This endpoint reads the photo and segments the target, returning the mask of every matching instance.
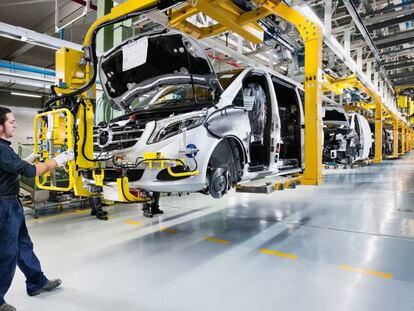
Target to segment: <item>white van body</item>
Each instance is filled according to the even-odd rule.
[[[249,68],[227,72],[216,75],[205,52],[196,41],[177,31],[166,31],[158,33],[132,38],[104,54],[100,63],[100,74],[103,87],[113,109],[123,110],[124,115],[94,128],[95,158],[113,158],[106,163],[103,191],[105,198],[117,201],[116,178],[128,176],[130,187],[152,192],[191,192],[200,191],[218,198],[240,181],[273,174],[281,174],[293,170],[302,171],[304,163],[304,115],[302,103],[303,91],[297,83],[271,71],[257,68]],[[168,173],[168,169],[155,166],[151,168],[144,158],[150,152],[157,153],[170,160],[169,165],[177,164],[180,159],[185,163],[171,168],[176,174],[199,171],[198,175],[175,177]],[[149,49],[156,46],[159,60],[150,52],[146,55],[124,55],[134,44]],[[139,66],[121,60],[126,57],[138,57]],[[86,183],[94,184],[91,172],[83,175]],[[148,75],[143,80],[140,75]]]
[[[355,130],[359,137],[359,142],[361,147],[359,151],[355,160],[365,160],[369,158],[370,150],[372,146],[373,142],[371,130],[368,122],[366,118],[360,114],[355,112],[349,114],[350,122],[350,128]]]

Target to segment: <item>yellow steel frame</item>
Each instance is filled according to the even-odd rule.
[[[413,132],[414,121],[414,117],[411,116],[414,114],[414,102],[412,98],[408,96],[401,95],[401,91],[408,86],[403,86],[396,89],[398,95],[397,98],[397,104],[399,108],[404,109],[408,116],[407,120],[409,124],[402,123],[400,124],[401,132],[401,142],[403,146],[402,149],[401,156],[413,149],[413,138],[414,130]]]
[[[79,96],[84,101],[84,105],[80,105],[77,112],[76,117],[79,136],[79,140],[76,145],[76,153],[77,155],[75,165],[69,172],[72,179],[71,188],[67,190],[74,190],[75,195],[80,196],[88,196],[92,194],[84,187],[80,170],[96,168],[97,164],[87,159],[93,159],[93,121],[94,117],[93,106],[93,101],[96,96],[96,88],[94,86]],[[81,60],[84,54],[79,51],[67,48],[62,48],[56,52],[56,75],[60,85],[54,89],[58,95],[69,94],[79,89],[92,78],[92,68],[88,65],[82,65]]]
[[[253,0],[258,4],[272,13],[281,17],[292,24],[296,26],[305,44],[305,80],[304,84],[305,92],[305,168],[302,180],[302,184],[309,185],[316,185],[322,183],[322,141],[321,137],[322,127],[321,107],[322,83],[321,69],[322,65],[322,51],[323,35],[319,26],[308,19],[282,2],[274,0]]]
[[[321,135],[322,129],[321,106],[322,78],[320,74],[322,63],[322,49],[323,35],[319,26],[279,0],[253,0],[259,7],[251,12],[244,12],[230,1],[222,0],[200,0],[190,3],[180,9],[169,11],[169,26],[177,28],[198,38],[203,38],[227,31],[232,31],[254,43],[262,42],[263,29],[256,23],[260,19],[269,15],[275,14],[296,26],[305,44],[305,125],[305,169],[302,182],[304,184],[316,185],[322,182],[322,156]],[[187,18],[200,12],[204,12],[218,23],[211,27],[198,27],[187,22]]]
[[[121,178],[117,178],[117,189],[118,197],[120,202],[126,202],[133,203],[131,202],[138,203],[142,203],[149,202],[151,198],[144,198],[138,197],[130,193],[129,182],[128,177],[123,177]]]
[[[393,127],[393,158],[398,158],[399,154],[398,148],[399,138],[399,122],[398,118],[394,118]]]
[[[169,17],[169,26],[176,28],[193,36],[198,39],[209,37],[231,30],[239,34],[247,40],[257,44],[263,42],[263,29],[257,24],[257,20],[272,14],[263,8],[246,13],[230,1],[203,0],[187,4],[184,8],[176,10],[171,10]],[[202,12],[218,22],[216,25],[207,27],[198,27],[186,21],[187,18],[201,12]]]
[[[406,132],[405,128],[406,129],[404,124],[402,124],[401,127],[401,151],[400,155],[403,156],[404,156],[406,152],[405,148],[406,150],[406,145],[405,140],[406,136]]]
[[[382,103],[381,99],[377,93],[372,90],[368,88],[358,79],[356,75],[352,75],[343,79],[339,79],[330,83],[336,88],[342,90],[346,88],[356,88],[366,93],[373,99],[375,112],[375,142],[374,163],[380,163],[382,160],[382,137],[383,115],[383,110]],[[372,105],[369,106],[371,109]]]
[[[53,157],[55,154],[50,154],[47,150],[43,150],[43,146],[40,144],[40,140],[44,142],[45,141],[58,145],[66,144],[67,149],[73,149],[75,144],[75,138],[72,130],[74,123],[74,117],[68,109],[63,108],[39,114],[34,117],[34,149],[36,153],[39,153],[45,162]],[[74,161],[68,161],[68,173],[69,181],[67,187],[59,187],[51,183],[47,185],[47,180],[51,178],[51,174],[55,172],[51,172],[42,176],[35,176],[35,184],[41,189],[59,191],[69,191],[72,189],[75,182],[75,165]],[[54,119],[54,126],[50,132],[52,137],[47,137],[46,129],[48,129],[45,124],[44,119],[50,116]],[[62,134],[62,129],[59,125],[59,119],[62,114],[65,116],[65,128]]]
[[[201,171],[195,170],[197,171],[192,171],[177,173],[173,172],[171,168],[168,164],[172,163],[175,166],[182,166],[182,163],[184,163],[184,159],[174,160],[176,159],[166,159],[164,155],[162,153],[156,152],[146,152],[143,156],[144,160],[148,165],[149,168],[153,168],[157,167],[162,168],[167,168],[167,172],[173,177],[185,177],[199,175]]]

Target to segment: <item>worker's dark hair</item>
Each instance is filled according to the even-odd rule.
[[[7,113],[10,113],[13,112],[9,109],[5,107],[0,106],[0,125],[1,125],[5,126],[4,125],[7,119]]]

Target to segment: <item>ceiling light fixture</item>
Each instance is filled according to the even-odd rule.
[[[27,97],[40,98],[43,96],[41,95],[27,93],[15,92],[11,92],[11,95],[23,96]]]

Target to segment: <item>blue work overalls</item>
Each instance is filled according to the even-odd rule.
[[[9,199],[0,199],[0,306],[4,303],[4,296],[8,290],[12,282],[17,265],[24,274],[26,278],[26,288],[28,293],[33,292],[43,287],[48,281],[42,272],[40,263],[33,250],[33,244],[29,236],[25,221],[23,209],[17,197]]]
[[[18,198],[19,189],[20,189],[19,181],[20,175],[31,178],[36,175],[36,167],[21,159],[14,151],[11,147],[11,142],[0,137],[0,305],[4,304],[4,296],[8,290],[12,282],[17,264],[26,277],[26,287],[29,294],[35,292],[46,284],[48,280],[43,274],[39,261],[33,251],[33,245],[28,233],[22,206]]]

